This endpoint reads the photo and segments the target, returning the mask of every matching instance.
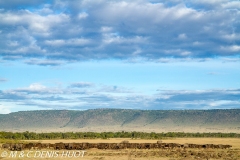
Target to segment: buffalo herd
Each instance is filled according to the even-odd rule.
[[[168,143],[164,143],[161,141],[157,141],[157,143],[129,143],[128,141],[124,141],[120,143],[89,143],[85,142],[81,143],[61,143],[63,142],[51,144],[52,143],[8,143],[2,144],[2,149],[6,149],[14,151],[29,150],[33,149],[38,150],[44,149],[65,150],[84,150],[92,148],[103,149],[165,149],[184,148],[182,149],[189,148],[193,148],[206,149],[210,148],[215,149],[226,149],[232,147],[231,145],[227,145],[219,144],[218,145],[214,144],[188,144]]]

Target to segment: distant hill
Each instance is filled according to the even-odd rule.
[[[109,131],[133,131],[156,132],[231,132],[240,133],[240,109],[212,110],[139,110],[117,109],[95,109],[91,110],[82,111],[62,110],[50,110],[28,111],[23,111],[6,114],[0,114],[0,130],[5,131],[15,131],[13,132],[22,131],[47,132],[59,131],[64,132],[72,131],[74,132],[81,131],[94,131],[98,132]]]

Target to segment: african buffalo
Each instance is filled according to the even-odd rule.
[[[11,144],[9,143],[5,143],[7,144],[2,144],[2,149],[10,149],[11,148]]]
[[[54,149],[57,150],[65,149],[65,144],[61,142],[59,143],[55,143]]]
[[[15,143],[17,144],[12,144],[10,148],[10,150],[15,151],[21,151],[23,148],[23,144],[21,143]]]

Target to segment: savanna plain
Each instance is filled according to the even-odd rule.
[[[203,160],[240,160],[240,138],[168,138],[162,140],[161,139],[162,143],[168,143],[191,144],[216,144],[231,145],[232,147],[227,149],[213,148],[170,148],[136,149],[101,149],[93,148],[84,150],[84,154],[80,156],[74,157],[67,156],[49,157],[34,157],[34,155],[37,151],[39,152],[46,151],[50,152],[54,152],[54,149],[45,149],[37,150],[31,149],[30,151],[29,157],[25,156],[20,156],[19,158],[20,150],[16,157],[3,157],[2,154],[6,152],[8,156],[11,151],[1,148],[0,153],[0,159],[5,160],[28,160],[33,159],[37,160],[44,159],[58,159],[71,160],[75,159],[90,160],[196,160],[194,159]],[[86,142],[91,143],[120,143],[124,141],[128,141],[130,143],[157,143],[157,140],[143,139],[117,138],[113,138],[109,139],[77,139],[43,140],[26,140],[22,143],[52,143],[52,144],[61,142],[64,143],[82,143]],[[66,154],[67,150],[60,150],[57,152],[60,156],[64,151]],[[29,152],[29,150],[22,150],[25,154]],[[70,152],[75,152],[71,150]]]

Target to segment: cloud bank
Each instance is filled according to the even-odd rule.
[[[138,93],[133,90],[119,86],[109,86],[90,83],[92,82],[75,82],[64,88],[60,87],[49,87],[36,83],[24,88],[13,89],[9,90],[0,90],[0,100],[6,104],[13,102],[21,106],[34,106],[40,109],[79,109],[104,108],[118,108],[141,109],[204,109],[239,108],[240,100],[239,102],[240,93],[240,89],[216,90],[157,90],[157,93],[152,95],[142,94]],[[7,109],[0,106],[3,111]]]
[[[219,0],[221,1],[194,1],[190,0],[182,1],[171,0],[167,1],[150,1],[144,0],[128,1],[97,1],[79,0],[65,1],[61,0],[45,1],[35,1],[25,0],[20,2],[12,0],[10,1],[0,1],[0,57],[4,60],[26,60],[26,64],[47,65],[60,65],[66,62],[109,59],[130,59],[142,58],[146,60],[161,62],[167,58],[175,58],[181,60],[188,58],[195,59],[199,58],[203,59],[220,57],[239,58],[240,48],[240,24],[239,20],[240,14],[240,2],[235,0],[231,1]]]

